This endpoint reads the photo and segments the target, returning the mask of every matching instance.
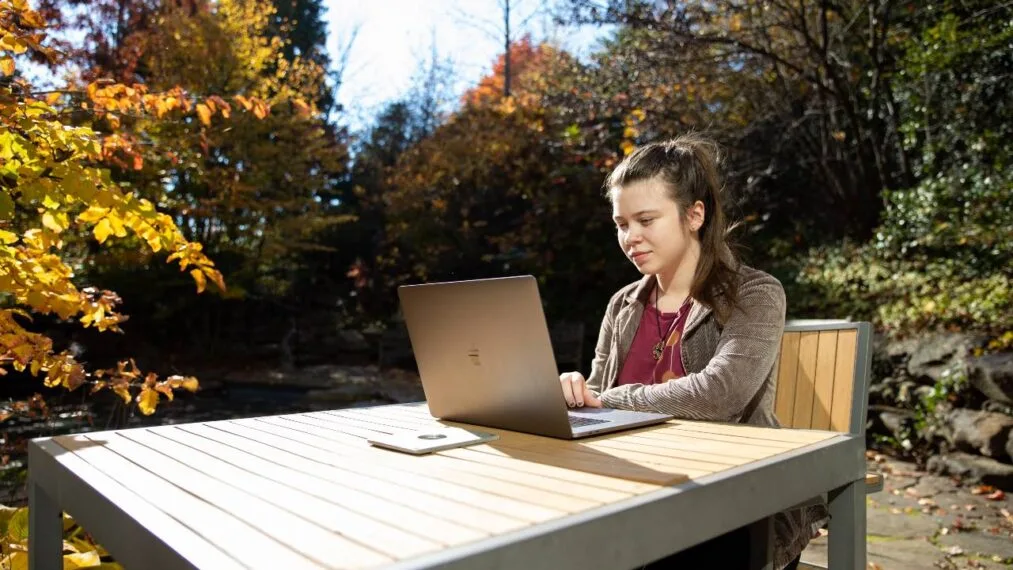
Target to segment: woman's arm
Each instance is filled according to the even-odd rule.
[[[786,302],[782,285],[768,274],[744,283],[739,288],[739,307],[732,311],[719,339],[715,353],[704,370],[666,383],[653,385],[633,384],[621,386],[608,390],[600,396],[605,407],[668,413],[680,418],[720,421],[734,421],[738,418],[766,380],[776,359],[784,327]]]

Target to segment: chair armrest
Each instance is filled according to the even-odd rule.
[[[866,473],[865,479],[866,489],[866,494],[872,494],[883,490],[884,486],[884,479],[881,473]]]
[[[870,494],[878,492],[882,490],[884,486],[884,479],[881,473],[866,473],[865,478],[865,490],[866,494]],[[813,498],[793,506],[792,509],[814,506],[818,504],[825,504],[827,500],[825,493],[820,496]]]

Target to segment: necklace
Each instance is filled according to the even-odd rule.
[[[689,303],[691,297],[687,297],[677,311],[675,317],[669,327],[667,332],[663,332],[661,326],[661,312],[658,303],[658,289],[655,287],[655,314],[659,340],[652,349],[652,355],[655,361],[659,361],[663,355],[664,345],[673,328],[680,320],[682,311]]]

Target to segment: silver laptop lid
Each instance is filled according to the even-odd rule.
[[[511,277],[402,286],[398,290],[406,325],[431,413],[438,418],[564,438],[572,435],[555,360],[535,278],[531,276]]]

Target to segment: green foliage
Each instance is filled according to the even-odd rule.
[[[1013,106],[1002,81],[1013,63],[1013,23],[1009,9],[983,3],[957,4],[946,2],[918,13],[917,28],[905,44],[897,90],[905,109],[902,131],[916,161],[914,170],[921,180],[911,188],[883,191],[885,211],[873,238],[866,244],[819,248],[811,251],[797,279],[804,297],[797,310],[830,316],[828,312],[874,319],[886,329],[901,334],[926,329],[981,328],[994,336],[1000,349],[1013,327],[1013,285],[1009,270],[1013,263]]]

